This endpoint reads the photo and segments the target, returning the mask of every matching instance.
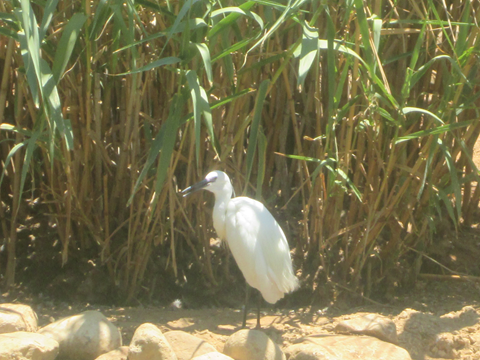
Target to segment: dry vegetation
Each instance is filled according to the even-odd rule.
[[[158,296],[158,289],[166,284],[193,284],[194,291],[215,293],[231,277],[225,249],[215,245],[208,208],[201,200],[204,195],[183,199],[177,193],[215,167],[229,173],[237,191],[262,200],[283,225],[294,251],[294,260],[307,299],[332,299],[341,294],[388,295],[397,286],[413,282],[421,269],[424,253],[437,245],[435,233],[473,223],[480,197],[478,170],[470,157],[480,130],[479,32],[480,8],[478,1],[394,0],[306,1],[136,1],[0,1],[0,48],[1,80],[0,99],[2,179],[0,217],[5,246],[0,265],[4,287],[15,283],[16,258],[29,258],[29,267],[40,271],[47,260],[59,265],[89,260],[106,271],[123,299]],[[18,230],[32,218],[43,219],[55,236],[20,238]],[[42,261],[42,254],[60,254]]]

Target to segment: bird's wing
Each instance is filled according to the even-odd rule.
[[[226,240],[238,266],[242,272],[248,284],[253,287],[258,289],[258,281],[255,270],[255,261],[256,235],[259,227],[258,220],[246,202],[244,197],[239,197],[231,200],[228,205],[225,222],[226,226]]]
[[[263,258],[267,271],[268,279],[273,282],[282,294],[290,292],[294,290],[298,287],[298,281],[293,272],[289,246],[286,238],[280,226],[266,208],[265,210],[268,214],[269,220],[264,222],[261,227],[257,244],[257,248],[262,250],[257,253],[263,253]],[[262,226],[264,224],[269,226]]]
[[[246,197],[241,197],[230,200],[232,209],[227,211],[227,238],[233,254],[248,283],[259,290],[267,302],[274,303],[283,297],[284,293],[292,291],[298,286],[298,282],[293,273],[288,243],[282,229],[264,205],[257,201]]]

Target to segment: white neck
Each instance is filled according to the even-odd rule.
[[[213,216],[213,224],[219,238],[226,240],[226,232],[225,223],[227,207],[232,195],[232,188],[229,183],[227,187],[226,185],[222,190],[214,192],[215,198],[215,203],[212,216]]]

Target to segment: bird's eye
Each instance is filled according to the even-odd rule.
[[[206,179],[208,184],[215,182],[217,180],[218,176],[215,174],[211,174],[207,175]]]

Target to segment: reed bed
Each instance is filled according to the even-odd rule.
[[[262,200],[285,228],[303,290],[312,302],[347,294],[369,298],[373,293],[390,294],[396,287],[414,282],[421,269],[424,254],[437,245],[438,234],[448,224],[452,230],[474,223],[480,197],[478,170],[471,158],[480,130],[479,23],[480,9],[478,1],[397,0],[306,1],[202,1],[182,0],[171,2],[101,0],[97,1],[30,1],[0,2],[0,62],[2,69],[0,100],[2,177],[0,214],[6,251],[0,266],[5,288],[15,284],[16,258],[24,255],[17,249],[17,228],[42,205],[57,238],[45,240],[45,248],[54,240],[61,242],[59,265],[68,264],[72,251],[104,267],[124,300],[155,296],[164,282],[189,283],[217,292],[230,276],[227,252],[215,246],[209,208],[212,198],[208,194],[182,199],[177,192],[214,169],[227,171],[237,192]]]

